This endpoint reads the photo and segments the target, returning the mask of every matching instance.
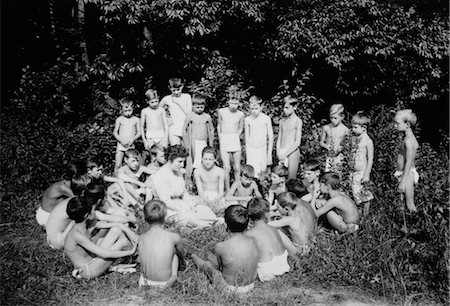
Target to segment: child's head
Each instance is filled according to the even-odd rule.
[[[330,189],[333,190],[338,190],[340,186],[340,179],[339,175],[333,172],[325,172],[319,177],[320,187],[322,193],[329,193]]]
[[[155,223],[163,223],[167,213],[167,208],[164,202],[163,202],[159,200],[151,200],[145,204],[144,209],[144,217],[146,221],[150,224]]]
[[[232,205],[228,207],[227,207],[224,213],[224,218],[227,225],[229,231],[233,233],[238,232],[244,232],[246,229],[249,221],[247,209],[244,207],[240,205]]]
[[[253,220],[266,220],[266,214],[269,213],[270,209],[270,205],[268,201],[264,199],[260,199],[254,198],[248,202],[247,207],[248,213],[248,217]]]
[[[298,99],[289,95],[283,99],[284,103],[283,111],[285,116],[287,117],[294,113],[297,108],[298,104]]]
[[[284,183],[288,175],[288,170],[285,166],[281,165],[277,165],[273,167],[272,166],[271,176],[271,180],[272,184],[279,184]]]
[[[251,116],[256,117],[261,113],[262,108],[261,103],[262,101],[259,97],[255,96],[251,96],[249,100]]]
[[[135,171],[139,169],[140,161],[140,153],[135,149],[130,149],[124,152],[124,160],[126,165],[133,171]]]
[[[395,124],[398,131],[404,131],[408,129],[409,128],[411,128],[416,124],[417,120],[417,116],[413,113],[411,109],[406,109],[398,111],[397,112],[395,118]]]
[[[304,162],[303,167],[303,172],[304,178],[308,181],[306,182],[312,183],[319,177],[320,173],[320,162],[314,159],[311,159]]]
[[[92,209],[92,205],[89,205],[89,203],[81,198],[76,196],[70,199],[67,205],[66,212],[70,219],[74,220],[77,224],[85,220],[87,216],[91,213]]]
[[[90,177],[89,176],[85,174],[85,175],[78,176],[74,176],[71,180],[70,187],[72,191],[75,196],[79,196],[82,194],[86,187],[91,181]]]
[[[251,183],[254,179],[255,171],[253,166],[247,164],[243,166],[241,170],[241,174],[240,176],[242,185],[247,186],[251,184]]]
[[[333,126],[337,126],[341,123],[344,118],[344,106],[341,104],[333,104],[330,108],[329,114],[330,116],[330,120]]]
[[[87,169],[87,175],[94,179],[99,179],[102,175],[103,167],[100,163],[93,159],[88,159],[86,163]]]
[[[237,98],[233,97],[230,97],[228,101],[228,109],[232,112],[238,111],[237,110],[239,106],[240,102]]]
[[[79,160],[74,160],[66,164],[65,169],[65,173],[63,177],[66,180],[70,180],[75,176],[80,176],[86,173],[87,172],[86,165],[86,161],[81,159],[77,159]]]
[[[122,107],[122,114],[126,117],[128,118],[132,116],[133,112],[133,101],[127,98],[124,98],[120,100],[120,103]]]
[[[285,214],[287,212],[283,210],[285,209],[289,210],[293,210],[297,207],[298,199],[294,193],[290,192],[283,192],[283,193],[278,194],[277,199],[280,212]],[[280,209],[281,206],[282,209]]]
[[[180,97],[181,95],[184,84],[183,85],[183,80],[179,78],[173,78],[169,79],[169,88],[171,92],[172,96],[176,97]]]
[[[158,108],[159,104],[159,98],[156,90],[152,89],[148,89],[145,93],[145,96],[148,104],[150,108],[154,109]]]
[[[362,134],[367,131],[367,129],[370,123],[370,118],[366,113],[362,111],[358,111],[352,118],[351,122],[352,124],[352,132],[357,136]]]
[[[162,165],[166,163],[164,148],[158,144],[154,144],[150,149],[150,154],[151,162],[157,161],[156,162],[161,165]]]
[[[202,164],[206,169],[210,169],[215,165],[216,159],[216,151],[214,147],[208,146],[202,150]]]
[[[304,185],[302,181],[299,179],[289,179],[286,183],[286,190],[295,194],[297,198],[301,199],[304,195],[308,194],[308,190],[307,189]]]
[[[205,100],[204,96],[198,94],[194,94],[192,98],[193,111],[197,114],[201,114],[204,112],[206,104],[206,100]]]

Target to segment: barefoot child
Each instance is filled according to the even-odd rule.
[[[333,104],[330,108],[330,121],[332,122],[324,126],[323,125],[323,129],[320,141],[320,145],[328,151],[326,160],[325,171],[340,171],[341,166],[343,157],[341,143],[345,137],[349,134],[349,130],[342,122],[344,118],[344,108],[342,104]]]
[[[284,97],[284,117],[280,119],[279,126],[279,133],[276,145],[276,151],[279,162],[284,164],[284,166],[288,167],[288,179],[296,178],[300,159],[300,152],[299,147],[301,142],[302,130],[302,120],[296,115],[295,110],[297,109],[298,99],[290,96]]]
[[[359,223],[359,212],[354,202],[345,194],[339,190],[339,185],[340,181],[339,177],[336,173],[326,172],[319,177],[320,185],[320,190],[316,189],[311,203],[317,217],[325,215],[331,226],[341,233],[349,233],[357,231],[359,228],[358,221]],[[317,207],[315,200],[319,193],[319,192],[330,197],[321,207]]]
[[[159,106],[159,100],[158,95],[156,90],[148,89],[145,94],[148,104],[148,106],[141,111],[140,126],[142,133],[142,137],[145,149],[149,151],[154,144],[159,144],[164,147],[167,147],[168,143],[168,126],[167,121],[166,114],[163,108]]]
[[[254,166],[256,177],[259,177],[261,172],[266,171],[268,165],[272,165],[273,135],[273,131],[270,117],[263,113],[261,113],[262,106],[261,105],[261,99],[253,95],[250,99],[250,107],[251,115],[245,118],[244,122],[245,130],[245,143],[247,164]]]
[[[139,237],[138,250],[141,269],[141,274],[139,280],[139,286],[171,287],[175,283],[178,273],[179,261],[184,262],[184,258],[186,254],[184,243],[179,234],[170,232],[164,229],[164,222],[167,212],[166,206],[162,201],[156,200],[152,200],[144,205],[144,214],[145,220],[150,224],[150,229]]]
[[[183,127],[183,145],[188,149],[189,153],[186,164],[186,176],[188,180],[191,180],[193,169],[199,168],[201,165],[202,156],[201,154],[203,149],[208,146],[213,146],[214,136],[214,130],[212,120],[209,114],[204,113],[205,107],[205,98],[199,95],[194,95],[192,99],[193,108],[193,112],[187,115]]]
[[[220,149],[221,157],[225,174],[225,186],[228,191],[230,187],[231,160],[233,160],[234,181],[239,181],[241,157],[241,147],[240,136],[243,131],[244,116],[243,112],[239,111],[238,108],[240,102],[235,98],[231,97],[228,101],[228,107],[219,109],[218,112],[218,125],[217,130],[219,135]]]
[[[117,147],[115,161],[114,175],[117,176],[118,170],[122,163],[125,151],[134,148],[134,143],[140,136],[139,118],[133,115],[133,101],[123,98],[120,102],[122,109],[122,115],[116,119],[115,126],[113,134],[117,141]]]
[[[370,202],[373,198],[372,194],[363,184],[370,182],[370,175],[373,163],[374,149],[373,142],[367,133],[367,128],[370,123],[370,119],[368,115],[361,111],[355,114],[352,118],[352,131],[355,136],[354,140],[356,143],[356,149],[353,156],[354,164],[354,172],[350,173],[353,197],[357,205],[363,205],[363,215],[369,214]]]
[[[254,179],[254,170],[252,166],[248,165],[244,165],[241,172],[240,179],[236,180],[228,191],[225,197],[226,201],[232,203],[226,203],[229,205],[237,202],[246,208],[247,202],[253,198],[263,198]]]
[[[277,165],[272,168],[271,175],[271,186],[269,187],[268,196],[268,202],[272,205],[273,205],[276,198],[280,193],[286,192],[286,188],[285,184],[288,174],[288,170],[285,166],[281,165]]]
[[[231,238],[225,241],[216,244],[214,251],[214,255],[208,257],[208,260],[204,260],[194,254],[191,255],[192,259],[199,270],[205,273],[209,279],[225,290],[238,293],[246,293],[253,289],[257,274],[258,249],[257,244],[255,239],[244,234],[248,224],[248,220],[247,209],[239,205],[231,205],[225,211],[225,220],[227,227],[231,234]]]
[[[282,239],[279,231],[267,224],[267,217],[269,213],[269,203],[263,199],[251,199],[248,204],[248,214],[254,225],[253,228],[247,231],[246,236],[254,237],[257,243],[259,254],[257,268],[257,273],[260,281],[270,281],[276,276],[289,272],[290,268],[287,259],[288,253],[282,242]]]
[[[417,210],[414,201],[414,185],[418,183],[419,175],[415,167],[415,159],[419,145],[417,140],[411,128],[417,123],[417,118],[410,108],[396,112],[395,123],[397,130],[405,136],[401,144],[399,153],[397,159],[397,170],[394,175],[399,181],[398,189],[401,194],[401,199],[405,195],[407,208],[412,212],[416,212]]]
[[[216,159],[216,150],[212,147],[205,147],[202,152],[202,158],[201,167],[194,170],[194,175],[196,187],[199,195],[207,204],[216,213],[223,209],[224,201],[222,201],[224,194],[224,174],[223,169],[215,165]]]
[[[184,86],[183,81],[179,78],[171,78],[169,81],[169,88],[171,92],[171,95],[168,95],[163,98],[160,103],[160,107],[163,108],[167,107],[170,117],[168,120],[169,130],[169,142],[171,146],[174,145],[181,144],[183,133],[183,125],[185,121],[187,115],[192,112],[192,103],[191,96],[186,93],[181,93]]]

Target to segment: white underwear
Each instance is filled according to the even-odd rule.
[[[124,147],[121,143],[117,142],[117,151],[122,151],[124,152],[130,149],[134,149],[135,147],[133,144],[132,146],[125,148],[127,147]]]
[[[45,227],[48,219],[50,215],[50,213],[42,209],[42,207],[39,207],[36,212],[36,219],[39,225]]]
[[[420,176],[415,167],[413,168],[411,168],[410,171],[413,175],[414,179],[414,184],[417,184],[419,180]],[[395,176],[399,182],[400,181],[402,176],[403,176],[404,171],[397,170],[394,174],[394,178]]]
[[[140,287],[145,286],[152,286],[161,287],[166,286],[166,285],[168,281],[153,281],[148,279],[143,275],[141,273],[139,280],[139,285]]]
[[[239,134],[235,133],[231,134],[220,134],[219,137],[221,150],[228,152],[236,152],[241,151],[241,145],[240,141]]]
[[[244,286],[239,287],[227,284],[229,285],[227,287],[228,291],[236,293],[247,293],[254,288],[254,283],[251,283],[251,284]]]
[[[151,140],[156,143],[158,143],[164,138],[165,134],[164,130],[157,130],[155,131],[147,130],[146,134],[146,138],[150,139]]]
[[[263,262],[258,262],[257,266],[257,270],[258,276],[261,282],[265,281],[269,281],[276,277],[290,271],[290,267],[287,261],[288,253],[286,249],[283,254],[276,256],[272,257],[271,261]]]

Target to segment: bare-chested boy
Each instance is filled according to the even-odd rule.
[[[217,130],[219,135],[220,149],[221,157],[225,174],[225,183],[227,191],[230,187],[231,181],[230,179],[231,167],[231,160],[233,160],[234,182],[239,180],[241,157],[241,146],[240,137],[244,128],[244,113],[238,110],[238,107],[240,103],[237,98],[230,97],[228,101],[228,107],[219,109],[218,112],[218,125]]]
[[[257,274],[258,250],[256,240],[252,237],[245,235],[244,232],[247,228],[248,222],[248,216],[247,209],[239,205],[231,205],[225,211],[225,220],[227,227],[231,234],[231,238],[225,241],[216,244],[214,250],[215,256],[209,256],[208,260],[204,260],[194,254],[190,255],[198,269],[206,274],[210,280],[215,282],[220,287],[227,291],[239,293],[246,293],[253,289]]]
[[[195,182],[198,194],[207,204],[216,213],[223,209],[224,201],[222,201],[224,197],[224,170],[216,165],[216,150],[212,147],[205,147],[202,152],[202,158],[201,167],[195,169],[194,174]]]
[[[360,228],[358,224],[360,216],[356,205],[351,198],[339,190],[340,180],[338,174],[331,172],[325,172],[319,177],[320,185],[320,190],[316,189],[311,202],[312,207],[314,210],[317,217],[325,215],[331,226],[332,226],[341,233],[349,233],[357,231]],[[316,200],[317,196],[321,193],[330,197],[323,205],[318,207]]]
[[[302,130],[302,120],[296,115],[295,110],[297,109],[298,99],[290,96],[284,97],[284,117],[279,120],[279,133],[276,145],[276,151],[279,162],[283,163],[288,169],[288,179],[296,178],[300,159],[300,152],[299,147],[301,142]]]
[[[285,166],[281,165],[277,165],[273,167],[272,166],[271,177],[271,184],[268,191],[268,197],[267,199],[270,204],[271,205],[275,205],[274,201],[279,194],[285,192],[286,192],[286,187],[285,185],[288,174],[288,170]]]
[[[141,273],[139,281],[139,286],[171,287],[175,283],[178,273],[179,261],[183,262],[186,255],[185,245],[179,234],[173,233],[168,231],[163,228],[164,222],[167,212],[166,206],[162,201],[156,200],[152,200],[144,205],[144,214],[145,220],[150,224],[150,229],[139,237],[138,249],[141,268]]]
[[[148,103],[148,107],[144,108],[141,112],[140,125],[144,146],[146,150],[150,150],[154,144],[159,144],[163,147],[167,147],[168,143],[168,125],[165,110],[161,107],[159,107],[159,100],[158,95],[156,90],[150,89],[146,91],[145,95]]]
[[[248,214],[254,225],[253,228],[247,231],[246,235],[254,237],[257,243],[259,255],[258,260],[257,271],[260,281],[270,281],[276,276],[289,272],[290,268],[287,260],[288,252],[283,244],[281,235],[279,231],[273,227],[267,225],[267,220],[269,213],[269,203],[263,199],[251,199],[248,204]]]
[[[236,202],[240,204],[245,207],[247,206],[247,202],[253,198],[263,198],[254,179],[254,168],[249,165],[244,165],[242,169],[241,174],[239,179],[235,181],[226,194],[225,198],[229,205]]]
[[[410,108],[396,112],[395,123],[397,130],[405,136],[400,147],[400,150],[397,159],[397,170],[394,175],[399,181],[398,189],[401,194],[401,199],[405,194],[407,208],[412,212],[416,212],[417,209],[414,203],[414,185],[418,183],[419,175],[415,167],[415,159],[419,145],[419,144],[411,128],[417,123],[417,118]]]
[[[118,170],[122,163],[125,151],[134,148],[134,143],[140,136],[139,118],[133,115],[133,101],[125,98],[121,99],[120,103],[122,107],[122,115],[116,119],[115,126],[113,134],[117,141],[117,147],[115,161],[114,175],[117,176]]]

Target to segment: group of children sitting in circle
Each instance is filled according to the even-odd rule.
[[[300,145],[302,130],[302,121],[295,112],[298,100],[291,96],[284,97],[284,116],[279,123],[279,133],[275,146],[278,163],[270,169],[271,186],[266,194],[261,194],[257,179],[271,165],[274,137],[270,117],[262,113],[261,99],[253,95],[249,102],[250,115],[246,117],[238,108],[241,102],[235,97],[230,97],[227,107],[218,110],[217,128],[223,169],[217,165],[217,154],[214,145],[214,126],[211,116],[205,113],[205,98],[199,95],[192,96],[182,92],[183,85],[180,79],[170,79],[169,86],[171,93],[160,101],[155,90],[147,90],[146,95],[149,106],[142,110],[140,119],[133,115],[133,103],[127,99],[121,99],[122,115],[116,120],[114,135],[117,140],[117,146],[114,176],[103,175],[101,165],[93,160],[80,160],[68,164],[65,179],[50,186],[44,193],[36,215],[37,222],[45,227],[48,245],[55,250],[63,249],[74,266],[72,275],[77,278],[91,279],[108,271],[135,271],[135,264],[111,266],[116,258],[133,255],[138,250],[141,274],[138,284],[142,286],[171,286],[175,281],[180,267],[188,257],[211,279],[226,290],[243,293],[251,290],[257,277],[262,281],[268,281],[289,271],[288,254],[306,254],[316,230],[318,218],[324,215],[337,233],[352,233],[359,229],[360,214],[367,214],[373,195],[365,187],[364,183],[369,181],[374,151],[373,143],[366,131],[371,119],[362,111],[352,117],[352,130],[356,145],[354,156],[355,165],[350,177],[354,199],[340,190],[341,176],[336,170],[342,162],[341,142],[351,131],[343,124],[344,108],[338,103],[329,108],[331,123],[323,127],[320,145],[330,151],[325,164],[325,172],[321,172],[322,165],[316,159],[303,162],[302,179],[297,178],[300,161]],[[413,191],[419,177],[414,165],[418,144],[411,129],[417,119],[410,109],[397,112],[395,119],[396,128],[405,134],[398,157],[399,192],[406,195],[406,204],[411,211],[415,211]],[[180,235],[166,230],[164,224],[171,224],[192,230],[225,224],[231,235],[229,239],[217,244],[213,253],[204,260],[195,254]],[[146,165],[145,158],[133,146],[141,136],[146,152],[150,153],[150,163]],[[151,228],[140,236],[136,234],[139,215],[143,216]],[[244,132],[246,164],[241,166],[241,136]],[[198,195],[193,195],[187,187],[193,181]],[[103,183],[111,183],[107,190]]]

